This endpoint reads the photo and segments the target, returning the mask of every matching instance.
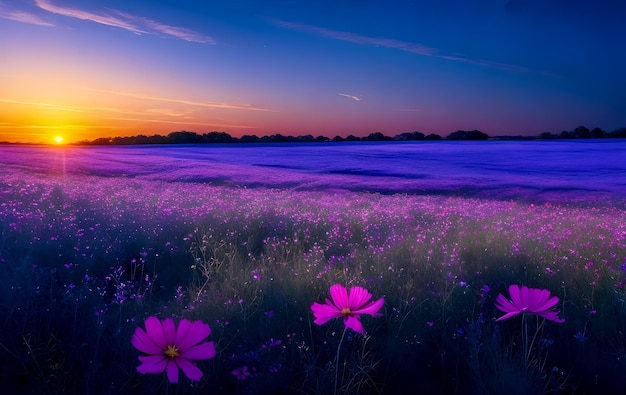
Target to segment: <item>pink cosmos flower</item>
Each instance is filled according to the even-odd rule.
[[[335,284],[329,288],[332,301],[326,298],[326,304],[313,303],[311,308],[315,317],[315,324],[321,325],[335,318],[343,317],[345,326],[352,329],[357,332],[364,333],[365,331],[360,320],[360,314],[369,314],[375,317],[383,316],[378,311],[382,308],[384,301],[384,297],[373,302],[369,302],[372,296],[367,290],[361,287],[352,287],[349,292],[345,287],[339,284]]]
[[[566,321],[557,316],[558,312],[550,309],[560,301],[557,296],[550,297],[550,291],[542,289],[529,288],[525,286],[520,287],[514,284],[509,286],[510,301],[505,298],[501,293],[496,297],[496,308],[506,313],[506,314],[498,318],[497,321],[503,320],[522,313],[529,314],[535,314],[552,321],[561,323]]]
[[[147,354],[138,357],[142,363],[137,368],[138,373],[161,373],[165,370],[170,382],[177,383],[179,374],[178,369],[179,367],[191,381],[199,381],[203,374],[197,366],[189,361],[213,358],[217,354],[213,342],[200,343],[211,333],[210,326],[200,321],[191,322],[185,319],[180,322],[177,329],[172,318],[166,318],[163,322],[153,316],[146,319],[145,323],[146,331],[138,326],[131,340],[132,345],[140,351]]]

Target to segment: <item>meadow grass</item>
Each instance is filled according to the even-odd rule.
[[[410,195],[238,188],[194,183],[149,181],[127,177],[65,176],[38,177],[9,169],[0,176],[0,309],[0,379],[9,393],[212,393],[287,394],[368,393],[517,394],[542,393],[622,393],[626,368],[624,284],[626,280],[626,212],[623,208],[521,203],[509,201]],[[197,364],[205,374],[200,382],[168,383],[165,375],[141,375],[136,371],[138,351],[129,344],[133,332],[148,316],[199,319],[210,325],[218,356]],[[341,320],[315,326],[310,308],[313,302],[323,302],[332,284],[366,287],[375,299],[385,297],[382,318],[363,317],[366,335],[345,331]],[[498,293],[506,294],[510,283],[547,289],[558,298],[563,325],[526,316],[495,322],[502,313],[493,306]],[[524,328],[534,336],[530,355],[524,355]],[[232,371],[245,367],[250,374],[240,381]]]

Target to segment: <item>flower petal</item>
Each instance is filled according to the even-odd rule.
[[[384,303],[384,298],[381,298],[357,310],[353,310],[352,313],[355,314],[369,314],[375,317],[379,317],[383,315],[377,312],[382,308],[382,307]]]
[[[213,342],[207,342],[189,348],[181,352],[180,357],[189,360],[195,360],[208,359],[213,358],[216,354],[216,350]]]
[[[514,284],[509,287],[509,292],[511,297],[511,301],[507,300],[502,294],[497,295],[495,307],[508,314],[506,314],[495,321],[499,321],[521,313],[536,314],[546,319],[558,322],[565,322],[558,317],[558,312],[549,310],[559,302],[559,298],[555,296],[551,297],[551,293],[545,289],[529,288],[525,286],[520,287]]]
[[[500,321],[512,317],[521,313],[521,311],[512,311],[496,319],[496,321]]]
[[[189,379],[193,381],[199,381],[203,375],[202,371],[194,364],[184,358],[177,358],[176,363],[182,370]]]
[[[347,307],[350,307],[349,302],[348,293],[345,287],[340,284],[334,284],[330,289],[330,294],[334,304],[340,310],[341,310]]]
[[[180,348],[180,343],[185,339],[186,339],[192,327],[192,323],[188,320],[184,319],[179,322],[177,332],[176,334],[175,345]]]
[[[349,303],[348,307],[353,311],[357,310],[361,308],[372,298],[372,294],[368,292],[365,288],[359,287],[352,287],[349,291]]]
[[[534,308],[535,312],[543,311],[547,310],[555,306],[559,301],[560,300],[557,296],[553,296],[553,297],[543,302],[535,307]]]
[[[176,344],[180,351],[182,352],[199,343],[207,338],[211,332],[209,325],[204,323],[201,321],[196,321],[190,322],[183,319],[179,325],[179,332],[176,338]]]
[[[504,312],[509,312],[507,313],[514,312],[518,313],[522,311],[514,305],[507,299],[501,294],[499,294],[496,299],[496,302],[495,307]]]
[[[566,321],[565,320],[558,317],[558,312],[554,311],[543,311],[536,314],[548,320],[553,321],[558,323],[562,323]]]
[[[350,315],[352,316],[347,316],[344,318],[344,322],[345,326],[359,333],[365,333],[365,331],[360,321],[360,317],[357,315],[354,316]]]
[[[154,343],[151,339],[141,327],[137,327],[131,339],[131,344],[137,349],[141,352],[148,354],[157,355],[161,355],[164,350]]]
[[[166,371],[168,379],[171,383],[177,383],[178,381],[179,376],[178,365],[174,362],[177,360],[168,359],[167,365],[166,367]]]
[[[163,355],[159,356],[153,355],[151,356],[139,356],[138,358],[142,363],[137,367],[137,371],[142,374],[151,373],[161,373],[165,370],[168,359]]]
[[[521,291],[519,286],[513,284],[509,286],[509,293],[511,298],[511,302],[513,306],[517,309],[521,311],[525,306],[524,300],[522,296],[522,291]]]
[[[166,344],[169,345],[175,345],[176,335],[176,326],[172,318],[168,317],[162,323],[163,332]]]
[[[327,304],[320,304],[316,302],[310,307],[316,319],[314,323],[318,325],[321,325],[331,320],[332,319],[341,317],[341,311],[335,307]]]
[[[524,287],[523,292],[523,296],[525,299],[525,306],[529,312],[535,310],[537,305],[541,304],[547,298],[545,297],[549,295],[549,291],[546,296],[544,293],[545,290],[529,288]]]
[[[146,332],[148,336],[153,342],[163,350],[167,349],[167,342],[166,342],[161,321],[157,318],[153,316],[146,318],[145,324],[146,328]]]

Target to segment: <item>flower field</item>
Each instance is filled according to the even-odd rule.
[[[231,187],[189,182],[163,181],[120,176],[73,175],[36,175],[9,167],[0,174],[0,380],[8,393],[168,394],[325,394],[332,393],[377,394],[447,394],[622,393],[626,379],[626,211],[623,207],[537,203],[455,197]],[[165,334],[187,331],[196,321],[207,341],[215,345],[215,356],[192,360],[192,377],[170,371],[156,373],[158,363],[138,369],[147,351],[159,353],[149,339],[157,320],[162,320]],[[542,293],[540,306],[552,309],[550,313],[517,312],[519,296],[508,302],[510,285],[546,290],[559,299],[556,305]],[[366,314],[357,317],[352,304],[321,307],[335,283],[355,291]],[[172,359],[185,356],[177,338],[176,345],[164,344],[165,355]],[[495,302],[506,297],[507,319]],[[317,324],[313,305],[326,309]],[[364,306],[366,294],[383,307]],[[143,337],[131,343],[135,332]]]

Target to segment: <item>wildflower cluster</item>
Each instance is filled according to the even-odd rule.
[[[178,391],[204,394],[213,385],[226,393],[356,393],[411,392],[402,386],[408,374],[436,393],[452,393],[466,387],[477,393],[499,393],[498,374],[515,374],[514,383],[540,382],[556,393],[562,377],[575,377],[580,392],[597,393],[621,387],[626,349],[620,340],[626,318],[626,213],[621,206],[538,204],[509,200],[294,189],[241,188],[189,181],[186,170],[168,172],[166,181],[146,158],[126,167],[101,160],[88,165],[88,172],[60,177],[9,166],[0,171],[0,272],[4,281],[0,291],[0,362],[7,393],[77,393],[94,388],[107,388],[109,392],[123,393],[139,388],[137,372],[159,374],[140,376],[146,392],[161,393],[168,381],[192,381]]]

